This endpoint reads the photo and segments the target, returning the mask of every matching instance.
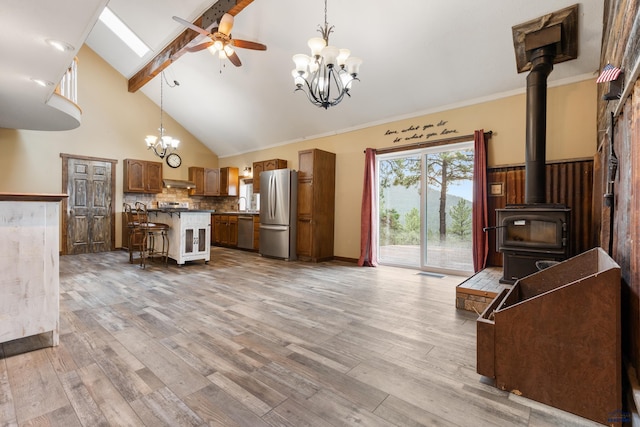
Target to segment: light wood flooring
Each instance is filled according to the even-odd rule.
[[[0,344],[0,426],[193,426],[208,425],[231,426],[580,426],[591,425],[589,421],[492,387],[476,373],[475,314],[454,309],[455,287],[465,278],[455,277],[435,278],[416,274],[413,270],[386,267],[362,268],[341,261],[317,264],[267,259],[250,252],[213,248],[211,263],[196,262],[184,266],[152,264],[145,270],[129,263],[125,251],[61,257],[61,345],[27,352],[29,346],[42,346],[43,336]]]

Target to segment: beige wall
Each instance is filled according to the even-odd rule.
[[[458,131],[447,136],[468,135],[477,129],[492,130],[495,134],[489,143],[489,162],[491,166],[524,163],[525,95],[521,94],[479,104],[445,111],[321,138],[312,139],[237,156],[219,159],[166,114],[164,127],[181,140],[180,154],[184,165],[178,169],[164,168],[165,178],[188,179],[187,166],[237,166],[242,170],[256,160],[279,158],[288,160],[290,167],[297,168],[297,151],[308,148],[320,148],[337,154],[337,171],[335,256],[357,258],[359,254],[360,222],[364,149],[368,147],[381,148],[393,146],[395,138],[411,136],[414,132],[401,132],[411,126],[419,127],[415,134],[424,136],[409,142],[440,139],[444,136],[427,136],[429,132],[441,133],[443,129]],[[79,104],[83,110],[82,124],[78,129],[62,132],[43,132],[0,129],[0,145],[4,154],[0,159],[0,192],[23,192],[56,193],[61,191],[62,179],[60,153],[118,159],[115,204],[118,213],[122,202],[122,158],[158,160],[143,143],[144,135],[157,132],[159,108],[142,93],[127,93],[127,80],[85,46],[79,53]],[[596,87],[594,79],[549,89],[547,157],[552,160],[592,157],[596,148]],[[116,245],[120,244],[120,218],[117,214]],[[309,105],[310,114],[317,112]]]
[[[79,53],[78,103],[82,110],[82,122],[79,128],[70,131],[50,132],[0,129],[0,146],[4,155],[0,157],[0,192],[61,193],[62,189],[62,164],[61,153],[119,160],[116,167],[116,194],[114,198],[116,212],[120,213],[123,199],[122,160],[128,158],[161,161],[145,146],[144,137],[148,134],[158,134],[160,108],[141,92],[131,93],[127,92],[127,80],[104,61],[88,47],[83,46]],[[164,125],[169,134],[181,140],[179,152],[185,165],[192,165],[217,167],[218,157],[184,129],[170,117],[164,114]],[[186,166],[174,169],[164,165],[163,170],[164,178],[188,179],[188,171]],[[120,245],[120,221],[116,220],[116,246]]]
[[[476,129],[492,130],[494,135],[488,144],[488,160],[490,166],[517,164],[524,164],[525,126],[525,94],[517,95],[469,106],[339,134],[276,147],[246,154],[220,159],[220,166],[238,166],[242,169],[254,161],[279,158],[288,160],[289,166],[295,170],[298,166],[297,151],[309,148],[317,148],[336,153],[336,205],[335,256],[349,258],[359,258],[360,210],[364,164],[364,149],[368,147],[383,148],[415,142],[472,134]],[[596,150],[596,81],[592,79],[563,86],[550,88],[548,94],[547,160],[559,160],[592,157]],[[415,133],[422,138],[394,143],[394,139],[410,137]],[[458,131],[445,135],[426,136],[432,132],[439,134],[445,129]],[[411,127],[418,127],[416,131],[401,132]],[[310,113],[316,112],[309,105]],[[390,135],[387,131],[398,132]]]

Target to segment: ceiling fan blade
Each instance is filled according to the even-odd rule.
[[[257,50],[263,50],[261,51],[267,50],[267,46],[263,44],[260,43],[243,40],[236,39],[232,39],[231,44],[236,47],[241,48]]]
[[[224,51],[227,57],[236,67],[240,67],[242,64],[239,58],[235,52],[233,52],[230,54],[229,54],[225,51]]]
[[[201,34],[208,36],[210,35],[210,33],[203,29],[179,17],[175,16],[171,17],[177,22]]]
[[[231,14],[225,13],[222,17],[219,24],[219,29],[218,31],[224,34],[229,35],[233,26],[234,22],[234,18]]]
[[[199,44],[191,47],[187,47],[184,49],[188,52],[197,52],[207,48],[215,43],[211,40]]]

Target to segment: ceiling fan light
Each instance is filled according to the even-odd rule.
[[[217,53],[218,52],[213,44],[209,46],[208,45],[207,49],[211,54],[215,56]]]
[[[234,49],[230,46],[232,45],[226,44],[223,49],[226,55],[229,56],[233,54],[234,53]]]
[[[226,35],[229,35],[233,26],[234,22],[234,17],[228,13],[225,13],[222,17],[220,21],[218,31]]]
[[[308,66],[311,60],[312,59],[308,56],[304,54],[297,54],[292,57],[292,58],[296,66],[296,70],[300,73],[301,72],[306,72]]]
[[[360,66],[362,63],[362,59],[357,57],[351,57],[347,59],[346,64],[348,73],[354,77],[358,75]]]
[[[222,50],[224,47],[224,45],[222,41],[220,40],[215,40],[213,44],[214,49],[218,51]]]
[[[327,46],[322,49],[321,54],[323,58],[326,65],[330,67],[336,64],[338,55],[340,54],[340,52],[338,48],[334,46]]]
[[[351,53],[349,49],[339,49],[339,54],[337,58],[337,63],[340,67],[344,67],[345,64]]]
[[[323,38],[317,37],[315,37],[308,40],[308,46],[311,50],[311,52],[312,56],[316,57],[320,56],[322,49],[326,46],[326,42]]]

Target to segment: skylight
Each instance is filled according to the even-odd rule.
[[[128,27],[106,6],[98,19],[102,22],[116,35],[130,48],[140,57],[142,57],[151,50],[129,27]]]

